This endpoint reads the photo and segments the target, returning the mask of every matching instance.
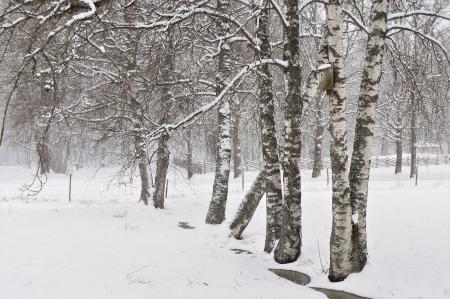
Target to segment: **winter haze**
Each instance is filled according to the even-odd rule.
[[[334,299],[442,299],[450,297],[450,1],[444,0],[65,0],[0,0],[0,299],[186,299],[299,299],[329,298]]]

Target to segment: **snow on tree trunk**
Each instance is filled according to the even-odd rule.
[[[211,224],[219,224],[223,222],[225,218],[225,211],[228,192],[228,186],[230,169],[231,149],[231,109],[229,100],[223,100],[219,106],[218,111],[218,135],[215,176],[212,197],[206,217],[206,223]],[[217,87],[216,94],[219,94],[224,88],[227,75],[230,69],[231,48],[227,39],[222,40],[218,57],[218,62],[216,80]],[[223,18],[219,18],[217,22],[217,30],[219,36],[226,36],[229,32],[229,21]],[[217,5],[218,11],[225,13],[229,10],[230,4],[228,0],[218,0]]]
[[[255,211],[265,192],[264,187],[266,178],[264,170],[259,173],[259,174],[246,194],[244,199],[241,203],[237,213],[235,217],[230,226],[232,236],[237,239],[240,239],[243,232],[252,218]]]
[[[233,168],[234,178],[240,177],[241,173],[241,150],[239,133],[240,119],[241,117],[240,102],[237,98],[231,101],[232,115],[232,143],[233,149],[232,147],[233,161]]]
[[[259,109],[261,120],[260,124],[261,128],[262,154],[263,155],[265,179],[264,189],[266,193],[266,235],[264,251],[269,252],[273,250],[275,243],[279,238],[282,224],[282,209],[283,211],[280,168],[276,135],[273,89],[273,79],[268,65],[263,65],[258,68],[257,76],[259,95]],[[257,36],[260,42],[259,49],[256,53],[256,59],[266,59],[271,57],[271,51],[269,31],[269,24],[270,16],[269,1],[265,1],[260,15],[257,30]]]
[[[329,62],[333,68],[334,85],[330,98],[330,125],[331,145],[330,150],[332,177],[332,230],[330,240],[330,264],[329,277],[330,281],[340,281],[344,279],[348,276],[350,269],[349,257],[351,230],[351,217],[350,194],[347,172],[347,163],[346,118],[345,71],[344,73],[343,20],[342,5],[339,0],[330,0],[327,6],[327,15],[326,28],[327,34],[328,56]]]
[[[297,0],[284,0],[284,5],[287,23],[284,34],[283,59],[289,63],[285,71],[285,85],[286,87],[284,125],[284,135],[285,143],[283,149],[283,163],[282,161],[284,194],[283,223],[279,241],[276,246],[274,254],[275,260],[279,263],[289,263],[295,261],[299,257],[301,248],[301,181],[300,174],[301,142],[300,121],[303,105],[301,91],[301,67],[299,43],[299,9]]]
[[[350,181],[351,202],[352,210],[352,236],[351,255],[352,271],[358,272],[363,269],[367,261],[366,207],[367,209],[367,204],[371,151],[373,139],[373,129],[375,122],[375,112],[379,94],[379,84],[382,72],[381,68],[383,59],[387,26],[387,15],[389,4],[389,0],[374,0],[372,4],[371,21],[366,49],[366,53],[358,103],[358,108],[352,157],[349,175]]]

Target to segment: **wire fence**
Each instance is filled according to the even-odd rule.
[[[450,164],[450,160],[449,155],[437,154],[419,154],[417,157],[417,165],[421,166],[425,166],[445,164]],[[380,167],[392,167],[396,165],[397,160],[396,156],[390,156],[373,156],[371,162],[371,167],[377,168]],[[216,167],[215,162],[203,161],[193,161],[192,164],[194,173],[207,173],[214,172]],[[242,160],[241,165],[242,169],[246,171],[257,171],[263,169],[263,161],[251,160]],[[302,158],[300,166],[303,169],[312,169],[313,167],[314,161],[307,158]],[[324,157],[322,160],[322,169],[331,168],[331,161],[330,157]],[[182,159],[174,159],[173,161],[174,165],[186,168],[187,161]],[[407,166],[411,166],[411,160],[410,155],[403,155],[402,160],[402,165]],[[233,162],[231,162],[231,170],[234,167]]]

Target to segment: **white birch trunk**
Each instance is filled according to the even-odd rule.
[[[387,15],[389,4],[389,0],[374,0],[372,5],[371,16],[371,22],[366,49],[366,54],[360,90],[356,123],[354,144],[349,176],[350,180],[352,215],[352,238],[351,255],[352,271],[357,272],[361,271],[364,267],[367,261],[367,249],[366,216],[368,189],[370,167],[371,151],[373,140],[373,130],[375,122],[375,112],[379,94],[379,84],[381,77],[386,34],[387,30]]]
[[[338,0],[330,0],[327,6],[327,20],[326,24],[329,62],[333,68],[334,85],[332,93],[330,95],[330,124],[331,146],[330,150],[332,177],[332,230],[330,240],[330,264],[329,279],[332,281],[340,281],[344,279],[348,276],[350,269],[349,257],[351,230],[351,218],[350,195],[349,185],[347,173],[347,159],[346,120],[345,116],[346,108],[345,81],[344,64],[343,27],[344,25],[343,20],[342,3]]]
[[[221,224],[225,219],[225,211],[228,192],[228,185],[230,169],[231,151],[231,109],[229,100],[223,100],[219,106],[218,111],[218,137],[215,176],[212,197],[209,207],[206,219],[206,223],[211,224]],[[230,69],[231,48],[228,40],[223,40],[220,49],[216,80],[217,87],[216,94],[219,94],[225,88],[225,80]],[[229,32],[229,24],[227,19],[219,19],[218,24],[218,36],[226,36]],[[218,0],[217,5],[217,10],[226,14],[230,6],[229,0]]]

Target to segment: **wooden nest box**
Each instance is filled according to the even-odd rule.
[[[319,86],[320,90],[327,91],[328,95],[332,92],[334,84],[333,72],[333,68],[331,64],[321,64],[317,69],[319,78]]]

